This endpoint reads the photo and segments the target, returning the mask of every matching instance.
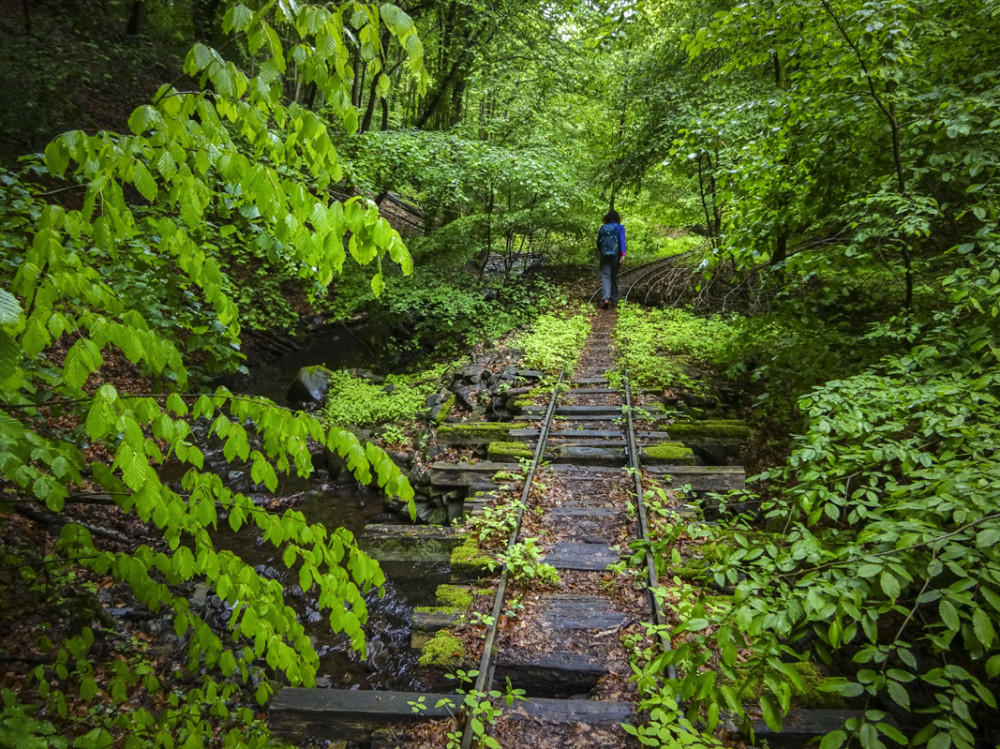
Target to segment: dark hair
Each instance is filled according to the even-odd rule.
[[[617,211],[612,208],[604,217],[603,221],[605,224],[616,223],[621,223],[621,218]]]

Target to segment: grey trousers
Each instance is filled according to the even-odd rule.
[[[601,300],[605,299],[610,300],[612,304],[617,304],[619,300],[619,293],[617,277],[620,261],[618,256],[602,257],[600,266],[601,286],[602,293]]]

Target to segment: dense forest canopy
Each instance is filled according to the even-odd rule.
[[[534,308],[511,271],[527,257],[555,267],[590,263],[593,232],[609,204],[624,213],[635,257],[655,256],[675,229],[704,252],[693,283],[731,290],[746,314],[728,363],[753,396],[755,420],[792,440],[776,439],[753,490],[737,500],[788,543],[747,551],[718,577],[736,590],[732,610],[653,665],[687,674],[664,689],[661,707],[711,726],[720,708],[742,711],[729,685],[699,668],[721,648],[720,672],[735,678],[748,663],[771,667],[760,706],[775,726],[789,706],[796,657],[850,662],[829,689],[869,701],[865,719],[826,736],[824,749],[848,742],[972,747],[995,710],[1000,666],[1000,507],[997,316],[1000,311],[1000,55],[1000,3],[957,0],[860,0],[571,2],[416,0],[399,4],[116,0],[100,4],[28,0],[7,12],[0,28],[0,465],[4,519],[17,516],[55,532],[54,545],[29,536],[3,543],[4,585],[76,602],[82,613],[54,625],[23,693],[3,692],[2,740],[102,747],[125,735],[125,744],[270,742],[266,727],[246,706],[230,711],[226,700],[268,699],[276,670],[290,683],[313,684],[318,657],[277,585],[212,540],[217,523],[256,524],[308,589],[315,585],[330,626],[364,648],[365,592],[383,583],[382,573],[345,530],[311,525],[298,512],[264,513],[206,468],[193,428],[198,422],[271,489],[282,474],[311,472],[310,443],[340,454],[357,478],[407,502],[413,491],[383,450],[319,419],[211,385],[213,376],[246,366],[240,340],[249,329],[294,328],[303,313],[397,315],[418,306],[447,322],[455,348],[528,321]],[[190,676],[162,691],[140,648],[104,637],[85,594],[102,579],[123,583],[148,608],[171,610],[177,635],[187,637]],[[156,531],[158,543],[136,547],[87,520],[86,507],[106,502]],[[207,627],[177,587],[197,579],[233,606],[229,636]],[[380,212],[390,197],[420,206],[423,228],[404,240]],[[504,272],[496,308],[486,306],[479,285],[498,258]],[[179,485],[157,470],[168,458],[185,469]],[[142,699],[167,692],[155,721]],[[909,720],[905,738],[885,705]]]

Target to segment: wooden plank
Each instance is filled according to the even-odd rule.
[[[593,689],[601,678],[607,673],[607,669],[600,659],[593,655],[566,651],[555,651],[541,654],[498,653],[495,674],[496,681],[503,683],[508,677],[514,687],[524,689],[530,697],[554,697],[586,693]]]
[[[609,600],[596,596],[556,595],[545,600],[535,619],[536,626],[555,631],[580,630],[596,630],[606,632],[609,636],[632,619],[627,614],[611,609]]]
[[[622,418],[621,405],[567,405],[556,407],[556,416],[588,416],[592,418]],[[523,415],[532,415],[541,416],[547,412],[547,406],[526,406],[521,408],[519,412]]]
[[[514,719],[549,722],[559,724],[615,725],[632,720],[635,716],[633,703],[627,702],[615,702],[580,699],[561,700],[555,699],[536,698],[525,701],[518,701],[504,710],[504,714]]]
[[[438,461],[432,464],[429,474],[431,485],[439,487],[468,487],[475,484],[480,489],[483,482],[489,482],[493,475],[499,471],[518,472],[522,470],[518,463],[500,463],[489,461],[483,461],[478,463],[460,464],[447,463]]]
[[[620,555],[611,549],[607,544],[578,542],[560,542],[553,545],[552,549],[545,554],[544,561],[561,570],[605,570],[607,566],[620,560]]]
[[[553,462],[585,466],[596,466],[623,467],[626,462],[624,445],[607,447],[569,446],[559,446],[555,451]]]
[[[463,527],[401,524],[372,524],[365,527],[360,537],[360,544],[365,551],[380,561],[432,560],[449,558],[452,550],[461,543],[467,531]]]
[[[766,739],[768,746],[778,748],[797,749],[804,746],[812,740],[819,738],[834,730],[842,729],[845,721],[851,718],[863,720],[864,711],[845,709],[824,709],[794,708],[782,719],[782,731],[774,732],[761,720],[753,722],[755,740]],[[727,718],[727,724],[731,722],[733,728],[737,723]],[[887,719],[895,724],[891,716]]]
[[[280,738],[298,743],[309,738],[327,739],[332,736],[344,741],[366,741],[374,728],[400,722],[415,722],[427,719],[447,718],[451,715],[445,707],[434,707],[440,698],[449,698],[455,705],[462,704],[462,696],[429,693],[368,691],[285,687],[272,698],[269,710],[269,724],[274,734]],[[419,714],[415,714],[409,702],[415,702],[421,698],[428,707]]]
[[[693,492],[723,492],[734,489],[743,489],[745,485],[745,472],[742,466],[644,466],[650,474],[660,477],[669,486],[679,486],[690,484]]]
[[[596,438],[623,439],[624,434],[620,429],[610,430],[571,429],[569,430],[558,430],[550,431],[549,438],[568,438],[573,437]],[[540,432],[538,429],[517,429],[510,431],[508,436],[512,439],[527,440],[538,437]]]
[[[617,518],[619,513],[612,509],[605,507],[579,506],[568,506],[564,505],[550,508],[546,510],[546,516],[555,518],[566,517],[595,518],[604,520],[610,518]]]

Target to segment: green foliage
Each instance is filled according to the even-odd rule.
[[[507,549],[497,554],[496,559],[498,565],[503,566],[510,572],[512,580],[516,582],[529,583],[540,586],[558,586],[560,579],[560,575],[555,567],[543,561],[544,555],[537,543],[537,539],[529,537],[507,547]]]
[[[720,363],[728,361],[738,332],[733,319],[725,319],[719,316],[699,317],[680,309],[650,309],[625,302],[620,305],[615,337],[621,360],[633,381],[643,387],[651,389],[681,388],[695,390],[705,387],[705,383],[695,378],[692,372],[693,367],[721,369]]]
[[[524,351],[524,361],[528,366],[536,368],[551,374],[557,374],[563,367],[571,374],[590,328],[588,316],[580,311],[557,317],[553,315],[543,315],[536,320],[529,331],[519,340],[519,345]]]
[[[126,746],[208,741],[227,722],[219,742],[260,744],[269,741],[249,709],[228,707],[254,697],[262,705],[272,692],[268,676],[280,673],[289,683],[313,685],[319,658],[277,581],[264,579],[234,551],[216,549],[211,534],[222,521],[234,529],[253,526],[325,611],[332,631],[344,633],[355,648],[364,650],[365,592],[385,581],[378,564],[359,549],[350,531],[309,524],[297,510],[268,514],[205,467],[196,424],[222,443],[225,459],[245,463],[253,482],[274,491],[282,474],[309,475],[312,444],[339,453],[357,478],[411,501],[412,489],[386,454],[307,414],[292,413],[263,398],[237,396],[223,388],[192,395],[188,358],[222,369],[238,362],[239,308],[228,294],[219,239],[254,244],[271,259],[323,290],[350,255],[359,265],[375,264],[372,293],[381,291],[383,260],[409,273],[411,260],[399,237],[365,200],[331,201],[326,190],[339,171],[325,119],[300,105],[285,103],[281,81],[291,67],[325,97],[328,110],[352,130],[357,113],[344,103],[347,84],[344,10],[310,5],[270,5],[257,12],[237,3],[226,14],[225,28],[255,57],[252,75],[201,43],[189,53],[184,70],[199,84],[184,92],[164,85],[153,102],[132,112],[127,135],[73,131],[48,144],[43,166],[21,177],[0,174],[3,258],[0,266],[0,467],[9,494],[37,514],[62,514],[67,501],[106,493],[122,511],[147,524],[155,543],[124,550],[66,516],[54,549],[55,562],[125,585],[142,606],[169,614],[176,635],[188,643],[188,670],[201,676],[191,688],[170,691],[167,709],[155,719],[125,699],[144,700],[160,688],[142,661],[90,658],[101,632],[80,624],[54,645],[55,671],[39,666],[30,678],[59,734],[67,718],[66,695],[75,691],[85,703],[102,698],[110,705],[67,730],[83,734],[79,745],[103,745],[122,736]],[[231,639],[212,631],[178,587],[201,580],[230,607]],[[107,359],[126,360],[152,384],[152,393],[130,393],[106,381],[102,367]],[[46,201],[26,179],[47,169],[46,183],[65,178],[79,194],[71,209]],[[379,9],[358,5],[347,26],[363,38],[381,32]],[[43,734],[49,729],[5,698],[4,724]],[[412,22],[399,10],[384,5],[380,17],[403,44],[414,35]],[[164,481],[157,470],[168,461],[182,467],[180,485]]]
[[[509,501],[502,503],[494,503],[486,505],[481,513],[472,516],[468,521],[467,525],[482,546],[505,543],[515,528],[518,515],[524,506],[520,501]]]
[[[395,345],[403,352],[432,353],[437,357],[461,355],[475,344],[498,339],[515,328],[533,321],[540,313],[565,302],[565,297],[560,291],[540,278],[520,279],[496,289],[458,276],[445,264],[431,260],[431,264],[419,271],[412,284],[391,284],[378,302],[376,314],[383,316],[388,324],[401,324],[411,333]]]
[[[736,650],[749,654],[739,669],[772,669],[761,704],[768,725],[778,726],[802,680],[783,665],[790,655],[849,665],[844,676],[828,680],[821,688],[845,697],[870,696],[922,716],[917,741],[973,747],[978,728],[996,710],[995,687],[999,672],[1000,562],[995,542],[1000,536],[993,451],[1000,414],[993,381],[992,325],[958,330],[947,314],[924,334],[935,344],[921,343],[853,377],[832,381],[799,399],[808,422],[787,463],[762,475],[771,488],[762,508],[763,517],[788,537],[788,544],[762,543],[739,531],[717,546],[709,572],[715,583],[736,588],[730,611],[694,610],[678,631],[687,632],[682,645],[659,659],[659,666],[674,664],[688,674],[677,688],[682,692],[706,657],[698,651],[711,645],[721,650],[720,676],[739,684]],[[869,709],[862,718],[827,736],[826,746],[842,746],[851,736],[872,747],[884,739],[903,740],[881,710]],[[736,707],[728,686],[713,675],[700,704]],[[681,564],[668,542],[658,553]]]

